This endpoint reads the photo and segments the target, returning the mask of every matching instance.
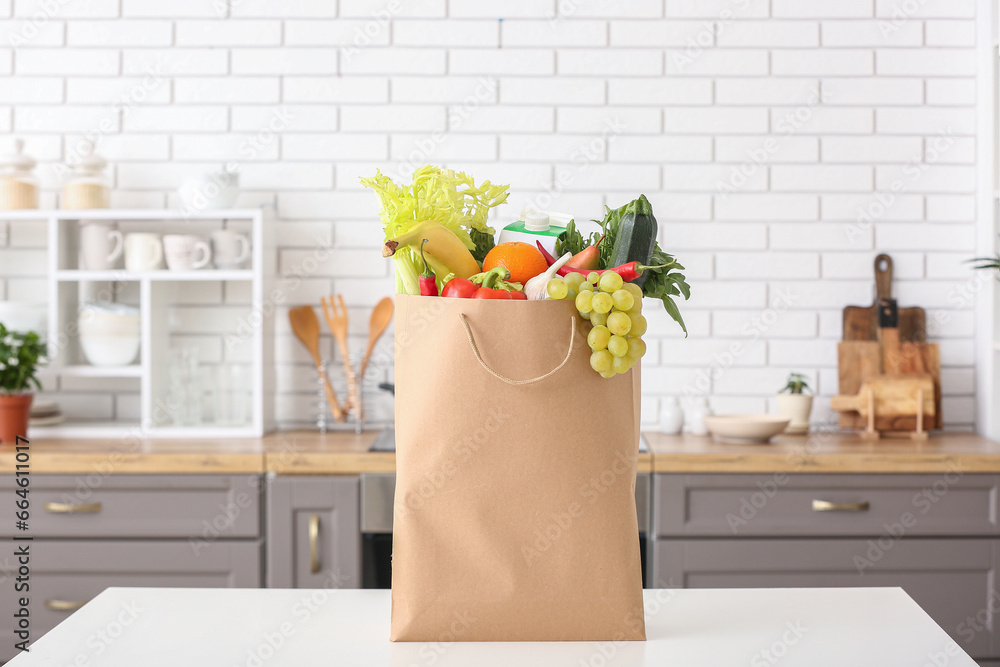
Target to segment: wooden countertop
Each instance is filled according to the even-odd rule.
[[[113,439],[32,440],[30,444],[30,472],[57,474],[166,474],[179,473],[315,475],[334,474],[392,473],[395,469],[395,454],[367,451],[379,432],[372,430],[359,435],[349,432],[320,433],[308,431],[277,432],[258,439],[214,439],[209,441],[190,439],[117,440]],[[817,433],[806,436],[780,436],[770,445],[743,446],[717,444],[707,437],[645,433],[651,452],[639,454],[638,472],[687,473],[934,473],[954,470],[963,472],[1000,473],[1000,444],[966,432],[936,434],[923,443],[906,440],[865,441],[844,433]],[[11,447],[0,449],[0,474],[15,471],[15,453]]]

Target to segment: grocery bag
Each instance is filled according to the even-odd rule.
[[[645,640],[639,543],[634,493],[639,434],[638,368],[607,380],[591,369],[586,334],[591,326],[576,313],[572,301],[507,301],[397,295],[395,328],[396,480],[393,529],[391,641]]]

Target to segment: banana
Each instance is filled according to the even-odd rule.
[[[424,250],[438,259],[460,278],[467,278],[480,272],[479,264],[457,235],[441,224],[431,221],[427,221],[417,225],[408,232],[387,241],[383,248],[383,256],[388,257],[393,255],[398,247],[402,245],[412,246],[417,249],[424,239],[428,239]]]

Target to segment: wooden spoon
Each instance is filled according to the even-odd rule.
[[[385,297],[376,305],[371,314],[369,328],[369,339],[368,346],[361,364],[360,377],[363,379],[371,354],[375,345],[393,319],[394,305],[391,297]]]
[[[327,399],[335,419],[339,422],[346,422],[346,416],[339,403],[327,376],[319,350],[320,332],[320,323],[312,306],[305,305],[293,308],[289,312],[289,320],[294,334],[311,354],[319,376],[324,385]]]

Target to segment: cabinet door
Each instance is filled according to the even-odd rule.
[[[76,609],[109,587],[153,587],[256,588],[262,585],[262,546],[260,541],[222,541],[202,544],[186,541],[88,541],[36,540],[15,544],[30,545],[29,611],[31,640],[35,640],[66,618]],[[13,621],[19,595],[13,591],[17,568],[16,558],[8,558],[0,562],[0,577],[4,591],[0,598],[0,633],[6,640],[0,644],[0,662],[13,657]]]
[[[282,588],[361,588],[361,540],[359,520],[360,478],[345,476],[319,477],[272,477],[267,482],[267,586]]]
[[[653,586],[658,587],[716,588],[845,587],[901,587],[972,656],[981,658],[1000,657],[1000,645],[995,638],[995,614],[1000,597],[994,590],[1000,549],[1000,539],[946,539],[918,538],[893,541],[873,539],[746,539],[722,540],[701,539],[657,540],[654,545]]]

